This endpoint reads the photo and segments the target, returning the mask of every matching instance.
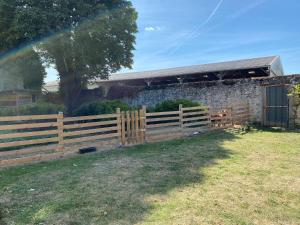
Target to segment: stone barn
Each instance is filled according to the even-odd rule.
[[[109,80],[98,80],[90,87],[88,91],[84,91],[81,96],[79,102],[85,102],[100,99],[106,100],[119,99],[124,101],[134,106],[152,106],[164,100],[179,99],[183,98],[200,102],[211,107],[226,107],[238,103],[246,103],[250,105],[252,122],[285,126],[286,125],[295,123],[294,114],[292,115],[294,105],[288,95],[288,91],[292,84],[300,83],[300,75],[295,75],[285,76],[280,58],[279,56],[266,57],[225,62],[158,70],[150,71],[119,74],[113,74]],[[48,88],[53,88],[53,84]]]

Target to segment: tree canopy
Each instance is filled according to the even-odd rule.
[[[9,0],[0,0],[0,40],[5,40],[0,42],[0,50],[1,52],[31,44],[36,48],[44,61],[50,64],[54,64],[59,74],[61,92],[64,97],[65,103],[69,110],[72,111],[76,102],[76,98],[89,82],[97,78],[107,79],[110,74],[119,70],[124,67],[130,68],[133,62],[133,53],[137,28],[136,22],[137,14],[130,1],[124,0]]]
[[[17,79],[23,81],[23,87],[28,90],[41,91],[42,87],[44,83],[44,79],[46,75],[45,69],[43,65],[40,57],[37,52],[32,49],[28,49],[19,56],[11,58],[0,64],[1,72],[4,76],[13,78],[10,80]]]

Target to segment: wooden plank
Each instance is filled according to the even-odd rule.
[[[139,132],[140,140],[141,144],[145,143],[144,142],[144,128],[145,130],[144,125],[144,121],[143,123],[144,119],[144,113],[142,108],[140,111],[139,109],[139,130],[140,134]]]
[[[203,109],[209,110],[209,107],[205,106],[198,106],[196,107],[192,107],[182,108],[183,111],[192,111],[196,110]]]
[[[95,129],[84,130],[68,132],[64,132],[63,136],[66,137],[70,137],[83,135],[99,133],[103,132],[114,131],[118,131],[118,127],[116,126],[114,127],[101,128]]]
[[[205,115],[209,114],[209,111],[200,111],[196,112],[184,113],[183,116],[184,117],[198,115]]]
[[[149,129],[157,128],[168,127],[176,126],[180,127],[181,123],[179,122],[174,122],[172,123],[166,123],[156,124],[152,124],[146,125],[146,128]]]
[[[118,108],[116,109],[117,121],[117,127],[118,137],[120,147],[122,144],[122,132],[121,128],[122,124],[120,123],[122,123],[121,118],[121,112],[120,108]]]
[[[63,122],[64,116],[62,112],[60,112],[57,119],[58,129],[57,127],[58,133],[58,142],[59,142],[58,144],[59,148],[58,146],[58,151],[63,151],[64,147],[63,140],[64,142],[64,135],[63,137],[64,129],[64,124]]]
[[[183,125],[185,128],[188,127],[200,125],[206,125],[210,124],[210,121],[204,121],[200,122],[188,123],[183,124]]]
[[[193,121],[202,120],[206,120],[210,118],[209,116],[204,116],[200,117],[197,117],[185,118],[181,121],[186,122]]]
[[[0,139],[5,139],[18,138],[31,137],[38,136],[53,135],[58,134],[58,131],[56,130],[46,130],[48,131],[44,131],[28,132],[16,133],[0,134]]]
[[[148,135],[154,135],[158,134],[157,135],[161,134],[166,135],[172,135],[177,133],[181,133],[182,131],[180,127],[167,127],[169,128],[158,129],[150,130],[148,131]]]
[[[146,121],[146,113],[147,111],[146,106],[143,106],[142,109],[141,119],[142,123],[141,129],[142,133],[143,143],[145,142],[147,134]]]
[[[2,160],[1,159],[0,164],[1,167],[6,166],[12,166],[21,165],[34,162],[40,161],[44,161],[61,158],[65,155],[62,153],[50,153],[52,154],[48,154],[42,155],[44,154],[28,157],[19,158],[13,159]]]
[[[134,111],[131,111],[131,123],[132,137],[132,142],[135,143],[136,143],[136,137],[135,134],[136,136],[135,127],[135,116]]]
[[[0,122],[10,122],[17,121],[15,122],[22,121],[39,120],[44,120],[57,119],[58,114],[54,114],[52,115],[39,115],[23,116],[14,116],[4,117],[0,117]]]
[[[131,139],[131,128],[130,124],[131,124],[130,116],[130,112],[128,111],[126,112],[126,116],[127,120],[126,118],[127,126],[127,133],[126,131],[127,135],[127,143],[130,143]]]
[[[117,125],[117,120],[113,120],[111,121],[96,122],[90,123],[74,124],[68,125],[64,125],[64,129],[66,130],[73,129],[77,129],[81,128],[92,127],[108,125]]]
[[[183,125],[183,112],[184,114],[183,110],[183,106],[181,103],[179,106],[180,115],[179,113],[179,124],[180,122],[179,126],[182,131]]]
[[[35,139],[33,140],[17,141],[12,142],[0,143],[0,148],[10,147],[14,147],[30,145],[37,144],[44,144],[54,142],[58,142],[58,137],[54,137],[54,138]]]
[[[146,123],[157,122],[170,121],[179,120],[181,119],[177,116],[178,117],[169,117],[155,118],[146,119]]]
[[[39,146],[30,148],[26,148],[18,150],[5,151],[1,152],[0,150],[0,157],[14,156],[27,155],[25,154],[41,153],[47,151],[53,150],[57,150],[58,149],[58,145],[56,144],[50,144],[52,145],[43,146]]]
[[[244,113],[246,114],[236,114],[232,116],[233,120],[235,118],[246,117],[250,117],[250,114],[248,113]]]
[[[136,142],[139,143],[141,142],[140,138],[140,134],[139,136],[140,133],[139,130],[140,132],[139,121],[139,115],[138,111],[135,111],[135,128]]]
[[[126,143],[126,127],[125,114],[123,111],[121,114],[121,124],[122,122],[121,126],[122,140],[122,145],[125,145]]]
[[[0,130],[13,130],[22,129],[39,128],[49,128],[56,127],[58,126],[57,122],[48,123],[50,122],[46,123],[40,123],[24,124],[8,125],[0,125]]]
[[[93,120],[102,119],[117,118],[118,116],[118,114],[108,114],[104,115],[97,115],[91,116],[75,117],[70,117],[64,118],[64,122],[73,122],[78,121]]]
[[[39,155],[35,156],[22,158],[11,159],[1,160],[0,163],[0,167],[9,166],[14,166],[28,163],[36,161],[39,161],[41,157],[39,156],[41,155]]]
[[[146,117],[162,116],[167,115],[179,115],[180,111],[171,111],[169,112],[162,112],[150,113],[146,113]]]
[[[119,134],[117,133],[112,133],[114,134],[109,134],[97,135],[89,137],[87,137],[77,138],[64,140],[64,144],[70,144],[75,143],[88,141],[92,141],[101,139],[105,139],[118,137]]]

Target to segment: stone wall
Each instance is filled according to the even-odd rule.
[[[259,85],[259,81],[243,80],[244,81],[230,82],[198,83],[178,85],[174,86],[155,88],[148,88],[138,92],[135,97],[125,98],[122,99],[132,105],[139,106],[141,105],[152,106],[159,102],[166,100],[178,99],[182,98],[200,102],[203,104],[214,108],[230,106],[236,103],[248,103],[251,109],[254,121],[262,121],[263,88]]]
[[[106,91],[102,91],[103,95],[100,99],[120,99],[134,106],[140,106],[145,105],[149,107],[166,100],[182,99],[182,98],[200,102],[205,105],[215,108],[231,106],[237,103],[245,103],[249,104],[252,116],[251,119],[254,122],[263,122],[264,86],[286,84],[290,85],[300,83],[300,75],[291,75],[289,76],[284,76],[269,78],[232,80],[207,82],[191,83],[178,84],[159,86],[149,86],[151,87],[141,86],[133,87],[121,82],[114,84],[99,86]]]

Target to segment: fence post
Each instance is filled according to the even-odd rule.
[[[139,129],[140,131],[139,122],[139,112],[137,111],[135,111],[135,129],[136,143],[140,144],[140,134]]]
[[[132,144],[136,144],[136,139],[135,124],[135,111],[131,111],[130,113],[131,121],[131,130]]]
[[[117,124],[118,140],[119,143],[117,144],[120,146],[122,146],[122,126],[121,122],[122,124],[121,116],[121,112],[120,108],[118,108],[116,109],[117,119]]]
[[[130,123],[131,125],[130,112],[128,111],[126,111],[126,115],[127,127],[127,144],[130,144],[131,142],[131,128]]]
[[[147,123],[146,122],[147,109],[146,106],[142,106],[141,113],[141,123],[142,121],[141,125],[142,133],[141,131],[142,137],[142,142],[144,143],[146,140],[147,133],[146,128]]]
[[[59,142],[58,143],[58,151],[63,152],[64,150],[64,136],[63,138],[64,132],[64,121],[63,123],[64,116],[63,112],[59,112],[57,119],[58,129],[58,138]]]
[[[121,115],[121,122],[122,124],[121,129],[122,141],[122,145],[125,146],[126,144],[126,129],[125,124],[126,126],[125,112],[122,112]]]
[[[183,135],[183,130],[184,126],[183,121],[183,106],[181,103],[179,106],[179,118],[180,128]]]
[[[209,121],[208,128],[212,128],[212,112],[211,107],[210,105],[207,109],[208,110],[208,114],[209,120],[208,118]]]
[[[234,114],[233,107],[232,105],[229,109],[230,113],[230,118],[229,122],[231,126],[234,126],[234,122],[235,124],[234,119]]]

